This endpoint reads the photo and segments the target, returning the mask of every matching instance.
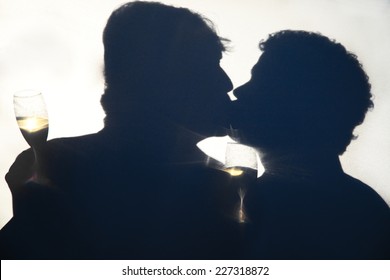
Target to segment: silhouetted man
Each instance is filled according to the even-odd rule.
[[[319,34],[302,31],[287,31],[273,33],[267,40],[260,43],[260,48],[263,52],[259,60],[253,68],[250,81],[235,90],[236,98],[233,120],[234,126],[242,132],[241,142],[258,147],[265,171],[256,184],[248,190],[245,201],[248,219],[245,258],[282,259],[378,259],[389,258],[390,218],[390,209],[379,195],[369,186],[343,172],[339,158],[354,137],[352,130],[363,122],[367,110],[373,106],[368,78],[357,58],[341,45]]]
[[[43,153],[43,170],[51,183],[47,186],[31,183],[25,185],[20,174],[27,171],[33,155],[30,150],[21,154],[7,174],[7,180],[13,193],[15,217],[8,227],[11,234],[16,232],[19,238],[12,238],[11,258],[80,258],[155,259],[232,258],[232,237],[229,233],[234,224],[221,213],[226,202],[230,201],[229,193],[224,189],[223,201],[218,199],[218,188],[227,185],[229,178],[215,170],[207,169],[204,164],[206,156],[196,147],[196,143],[205,137],[220,134],[227,125],[227,107],[230,101],[226,93],[232,89],[231,81],[219,64],[224,47],[221,40],[208,22],[199,15],[183,8],[177,8],[157,3],[135,2],[125,4],[113,12],[106,25],[103,36],[106,87],[101,102],[106,114],[104,129],[96,134],[49,141]]]

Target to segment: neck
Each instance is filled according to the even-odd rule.
[[[310,178],[321,176],[332,177],[344,174],[337,154],[317,153],[291,153],[269,152],[261,154],[261,160],[264,166],[266,173],[283,177]]]
[[[172,135],[166,135],[170,137],[168,137],[166,146],[169,152],[167,161],[171,163],[178,164],[190,164],[205,163],[206,155],[197,147],[197,143],[206,138],[205,137],[187,129],[179,125],[174,124],[170,123]]]
[[[125,122],[123,118],[118,121],[114,118],[106,118],[106,125],[105,130],[109,135],[114,136],[119,139],[125,149],[132,147],[137,147],[137,152],[141,154],[143,148],[148,155],[152,154],[154,159],[159,162],[187,164],[205,162],[205,156],[201,150],[195,145],[206,137],[195,133],[163,117],[153,118],[149,118],[144,115],[133,118],[128,116]]]

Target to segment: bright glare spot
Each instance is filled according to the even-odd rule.
[[[31,118],[27,119],[25,123],[26,129],[30,132],[34,131],[38,125],[37,126],[37,122],[36,118]]]

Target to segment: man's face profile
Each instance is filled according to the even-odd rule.
[[[167,102],[172,106],[168,110],[168,114],[177,115],[172,117],[187,128],[197,133],[209,136],[217,134],[220,128],[228,128],[229,124],[227,120],[228,108],[230,104],[230,100],[227,94],[233,87],[230,79],[220,65],[220,61],[222,57],[222,52],[214,50],[215,42],[212,41],[201,48],[192,49],[186,53],[183,57],[175,57],[172,64],[173,69],[170,77],[169,77],[171,89],[167,94]]]

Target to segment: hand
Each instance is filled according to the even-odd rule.
[[[31,180],[34,176],[34,165],[35,157],[32,149],[29,149],[19,154],[14,163],[13,163],[5,177],[5,179],[12,193],[13,193],[19,189],[27,182]]]
[[[43,209],[47,210],[53,208],[52,204],[49,208],[47,205],[59,199],[54,199],[55,197],[61,195],[57,188],[50,184],[49,180],[41,176],[37,181],[36,173],[34,152],[31,148],[19,154],[6,175],[5,178],[13,197],[13,208],[15,216],[29,216],[29,220],[33,216],[40,216]]]

